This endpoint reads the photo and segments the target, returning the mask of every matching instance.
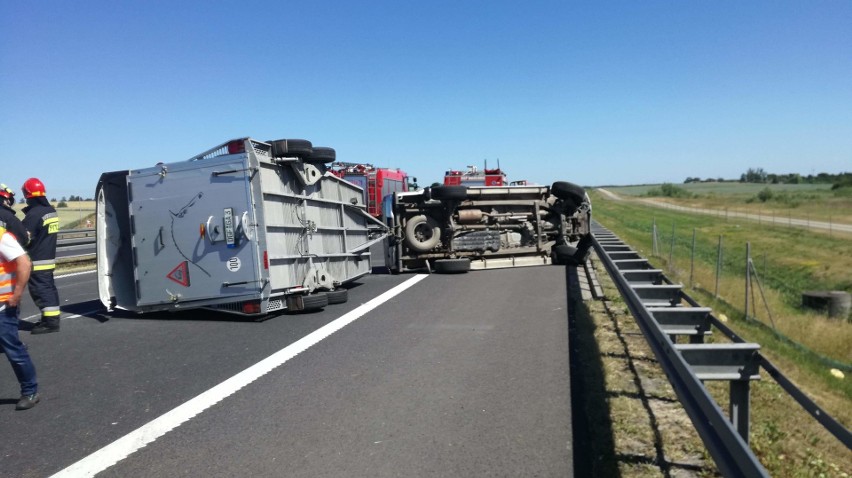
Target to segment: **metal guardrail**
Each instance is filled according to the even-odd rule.
[[[94,245],[96,241],[96,230],[92,228],[84,229],[61,230],[58,232],[57,245],[57,252],[66,251],[74,247],[81,246]],[[93,260],[97,257],[95,253],[85,253],[87,254],[67,255],[63,255],[57,258],[57,263],[77,262],[84,261]]]
[[[841,442],[852,449],[852,434],[811,400],[759,352],[759,344],[746,342],[713,315],[710,308],[702,307],[682,290],[682,286],[674,284],[658,269],[654,269],[649,262],[600,224],[593,223],[594,247],[640,327],[661,366],[721,473],[727,477],[745,477],[770,476],[748,446],[749,426],[749,381],[758,379],[762,368],[799,404]],[[729,418],[725,414],[702,383],[708,380],[724,380],[730,383]],[[704,344],[704,338],[711,334],[715,328],[733,342]],[[690,343],[677,343],[680,336],[688,337]]]
[[[82,229],[60,230],[58,233],[58,243],[57,247],[61,247],[71,245],[90,244],[94,244],[96,239],[96,230],[92,228]]]

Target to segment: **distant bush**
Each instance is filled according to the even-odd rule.
[[[674,185],[670,183],[664,183],[658,188],[653,188],[647,191],[645,195],[649,197],[662,197],[685,198],[691,198],[695,196],[685,189]]]
[[[803,203],[820,199],[819,195],[813,193],[801,191],[792,192],[784,190],[778,191],[774,191],[767,187],[754,196],[748,198],[745,202],[749,204],[759,201],[763,203],[771,201],[792,208],[797,208]]]
[[[836,195],[848,196],[848,195],[852,194],[852,177],[852,173],[845,173],[833,184],[831,189],[835,192]],[[842,191],[845,189],[847,191]],[[840,193],[837,192],[840,191]]]
[[[68,206],[65,200],[61,200],[56,206],[56,208],[67,208]]]
[[[836,197],[852,197],[852,185],[847,185],[839,187],[832,187],[833,192]]]

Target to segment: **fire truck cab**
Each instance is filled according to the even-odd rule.
[[[363,202],[367,207],[367,212],[374,217],[380,217],[382,213],[382,199],[387,195],[398,192],[407,192],[409,179],[407,174],[400,169],[382,168],[376,168],[372,164],[362,163],[336,162],[331,164],[330,172],[336,176],[360,187],[363,191]]]

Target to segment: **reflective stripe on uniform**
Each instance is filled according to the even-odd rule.
[[[13,293],[14,289],[14,280],[4,280],[1,278],[7,277],[7,274],[3,274],[0,278],[0,302],[6,300]]]
[[[55,269],[56,265],[56,259],[50,259],[46,260],[34,261],[32,262],[33,266],[33,271],[38,271]]]
[[[0,262],[0,302],[5,302],[12,297],[16,283],[17,261],[13,260],[14,261]],[[4,227],[0,227],[0,238],[7,233],[6,229]]]
[[[53,317],[58,316],[61,314],[60,307],[56,306],[52,306],[50,307],[45,307],[41,309],[42,311],[42,316],[45,317]]]

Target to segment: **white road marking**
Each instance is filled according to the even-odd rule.
[[[254,365],[226,380],[119,439],[53,475],[51,477],[91,477],[115,464],[224,399],[235,393],[264,375],[366,314],[427,277],[425,273],[413,277],[360,306]]]
[[[96,272],[94,269],[90,271],[85,271],[54,276],[54,280],[77,276],[79,275],[88,274]],[[41,312],[19,319],[21,320],[34,323],[41,319]],[[78,314],[62,317],[60,319],[70,319],[79,317],[84,315],[88,315],[93,313],[98,312],[98,310],[94,310],[82,314]]]
[[[54,279],[60,279],[86,274],[94,273],[97,271],[93,270],[89,270],[91,271],[85,271],[73,273],[64,274],[55,276]]]

